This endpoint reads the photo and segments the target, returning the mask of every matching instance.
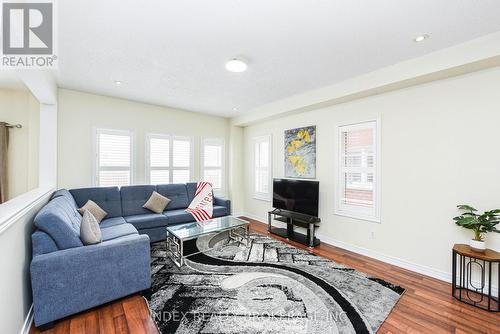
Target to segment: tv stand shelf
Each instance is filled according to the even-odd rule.
[[[273,210],[268,212],[268,230],[269,232],[300,243],[310,247],[314,247],[320,244],[320,240],[315,237],[315,231],[317,226],[320,222],[320,218],[278,209]],[[287,224],[287,228],[280,228],[272,225],[272,220],[283,222]],[[308,234],[299,233],[294,230],[295,226],[306,228]]]

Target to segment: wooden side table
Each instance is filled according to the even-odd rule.
[[[500,253],[489,249],[484,252],[477,252],[471,249],[470,245],[460,244],[455,244],[452,253],[452,293],[453,297],[463,302],[482,309],[493,312],[500,312],[500,306],[499,299],[500,295]],[[497,290],[496,296],[493,295],[492,286],[496,284]],[[494,278],[493,275],[495,266],[497,270]]]

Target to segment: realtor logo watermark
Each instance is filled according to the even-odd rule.
[[[43,68],[54,68],[57,64],[57,57],[55,53],[55,27],[54,2],[44,2],[30,3],[17,1],[3,1],[2,6],[2,50],[1,67],[6,68],[24,69]]]

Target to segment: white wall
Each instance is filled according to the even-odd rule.
[[[0,225],[0,262],[2,265],[2,273],[0,276],[0,295],[2,296],[0,304],[0,332],[5,333],[20,333],[23,325],[29,328],[31,317],[26,321],[27,315],[33,315],[29,313],[32,303],[32,297],[29,268],[31,260],[31,235],[34,229],[32,221],[36,214],[43,206],[47,202],[51,192],[49,192],[25,208],[17,215],[9,221],[5,222],[5,229],[4,225]]]
[[[252,199],[252,171],[253,161],[251,139],[256,135],[273,134],[273,177],[284,176],[283,130],[309,125],[317,125],[317,178],[320,182],[320,215],[322,222],[318,233],[326,240],[353,248],[363,249],[373,254],[394,258],[429,269],[437,276],[448,277],[451,270],[451,248],[454,243],[467,243],[472,233],[453,225],[452,218],[458,214],[455,208],[456,204],[468,203],[480,209],[500,208],[500,156],[498,152],[500,141],[499,131],[500,117],[500,67],[413,87],[326,108],[288,116],[250,126],[244,129],[245,156],[245,210],[247,214],[264,220],[272,203]],[[335,189],[337,182],[337,144],[336,129],[338,125],[377,118],[381,120],[381,224],[338,216],[334,214]],[[488,246],[500,251],[500,234],[490,234],[487,238]],[[373,231],[375,239],[369,238]]]
[[[244,190],[243,192],[244,184],[244,153],[243,128],[236,126],[231,126],[229,132],[230,132],[229,155],[229,172],[228,176],[229,180],[229,196],[231,200],[231,206],[232,214],[235,215],[243,214],[244,210]]]
[[[197,181],[200,175],[200,142],[202,137],[217,137],[224,138],[226,142],[226,165],[228,160],[227,156],[229,136],[228,120],[224,118],[205,115],[169,108],[134,102],[126,100],[67,90],[59,88],[58,141],[58,187],[74,188],[92,185],[92,176],[94,159],[92,155],[93,147],[92,137],[94,128],[126,129],[134,131],[134,159],[135,157],[134,184],[145,184],[145,142],[147,133],[170,134],[194,137],[194,176]],[[226,167],[225,185],[228,182]]]
[[[9,130],[8,163],[8,187],[7,198],[11,199],[30,190],[38,187],[38,148],[39,126],[39,103],[28,91],[0,89],[0,120],[12,124],[20,124],[24,127]]]

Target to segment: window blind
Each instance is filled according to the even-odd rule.
[[[224,149],[223,140],[221,139],[209,138],[211,139],[205,138],[202,144],[202,172],[203,180],[212,183],[214,190],[223,190],[223,161]]]
[[[158,137],[149,137],[149,145],[150,153],[149,151],[150,161],[150,184],[165,184],[170,183],[170,172],[169,168],[170,164],[170,139],[167,137],[156,136]]]
[[[131,135],[128,131],[108,130],[98,129],[96,133],[97,151],[97,157],[96,166],[97,164],[96,182],[98,186],[114,186],[131,185],[131,170]]]
[[[271,157],[270,150],[270,136],[263,136],[254,138],[254,197],[262,199],[270,199],[270,181],[271,177],[270,170],[270,161]]]
[[[149,134],[147,139],[148,145],[147,151],[148,155],[149,183],[154,184],[181,183],[191,182],[192,178],[191,170],[192,168],[192,139],[188,137],[179,137],[167,135],[157,135]]]
[[[192,153],[192,146],[191,139],[189,138],[174,137],[173,142],[173,152],[172,154],[173,162],[172,183],[186,183],[191,181],[191,171],[192,163],[191,159]]]

